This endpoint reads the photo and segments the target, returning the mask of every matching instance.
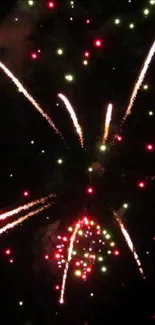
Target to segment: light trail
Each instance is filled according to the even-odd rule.
[[[51,119],[48,115],[48,114],[44,112],[44,111],[41,107],[35,100],[28,92],[26,89],[13,73],[0,61],[0,67],[3,71],[12,81],[18,88],[28,100],[36,109],[43,117],[55,131],[58,134],[62,137],[61,133],[60,132],[56,127],[54,123],[53,123]]]
[[[125,120],[127,116],[131,113],[131,110],[139,90],[143,82],[148,69],[152,59],[155,53],[155,41],[154,41],[151,47],[145,60],[139,75],[134,86],[133,92],[132,92],[127,109],[123,120]]]
[[[80,227],[80,219],[77,224],[76,223],[74,231],[70,239],[70,244],[69,246],[67,260],[65,265],[64,272],[62,282],[60,297],[59,302],[61,304],[65,303],[64,302],[64,296],[66,283],[68,271],[70,262],[72,258],[72,255],[74,246],[74,242],[76,238],[76,233],[77,235],[78,230]]]
[[[35,215],[41,212],[45,209],[51,206],[49,205],[51,204],[48,204],[34,211],[30,212],[24,216],[22,217],[21,217],[15,221],[12,222],[7,224],[7,225],[1,228],[0,229],[0,235],[11,229],[12,229],[20,224],[26,220],[30,217]]]
[[[103,137],[103,143],[104,145],[107,139],[109,134],[110,124],[112,116],[113,105],[110,103],[107,108],[107,110],[105,122],[105,127]]]
[[[66,96],[60,93],[59,92],[58,96],[64,103],[68,112],[69,112],[71,118],[75,127],[76,131],[79,136],[80,141],[82,148],[84,145],[83,133],[80,125],[79,125],[77,117],[75,112],[69,101]]]
[[[0,220],[3,221],[7,219],[8,218],[20,213],[20,212],[30,209],[30,208],[35,206],[41,203],[46,203],[44,202],[51,198],[56,196],[53,194],[48,195],[50,196],[44,197],[42,198],[31,202],[22,206],[19,206],[19,207],[7,212],[0,214]]]
[[[143,271],[141,263],[139,259],[138,254],[137,254],[132,241],[130,236],[125,227],[119,215],[113,210],[114,216],[120,227],[122,233],[129,248],[133,255],[136,262],[138,266],[139,271],[143,278],[143,279],[147,279],[146,278],[144,274],[144,271]]]

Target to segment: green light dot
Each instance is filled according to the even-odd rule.
[[[149,15],[150,11],[148,8],[145,8],[143,11],[144,15],[147,16]]]
[[[118,18],[117,19],[116,18],[114,22],[116,25],[120,24],[120,19]]]
[[[28,3],[29,6],[33,6],[34,5],[34,1],[33,0],[29,0]]]
[[[152,5],[154,5],[155,4],[155,0],[151,0],[148,2]]]

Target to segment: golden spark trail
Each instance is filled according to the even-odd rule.
[[[145,278],[146,280],[145,274],[144,276],[144,272],[142,268],[141,263],[139,259],[138,254],[137,254],[132,241],[129,234],[125,228],[125,227],[119,215],[114,211],[113,211],[115,218],[119,225],[122,233],[128,246],[130,250],[133,254],[135,260],[138,266],[139,271],[141,274],[144,280]]]
[[[76,116],[75,112],[69,101],[66,97],[66,96],[60,93],[59,92],[58,96],[64,103],[66,107],[66,108],[70,115],[74,125],[77,133],[78,133],[80,140],[80,142],[82,147],[84,146],[83,141],[84,143],[83,134],[81,127],[78,122],[78,120]]]
[[[64,303],[64,299],[65,289],[67,277],[69,266],[72,256],[72,254],[74,246],[74,242],[76,238],[76,233],[77,235],[78,230],[80,227],[80,220],[79,220],[75,227],[74,231],[70,239],[70,244],[68,250],[68,255],[64,270],[64,272],[62,282],[61,291],[60,296],[59,303],[62,304]]]
[[[137,79],[131,96],[126,112],[123,120],[125,120],[127,116],[131,113],[131,110],[137,95],[138,91],[140,88],[142,84],[148,69],[152,59],[155,53],[155,41],[154,41],[144,62],[143,66]]]
[[[0,229],[0,234],[2,234],[10,229],[12,229],[20,224],[26,220],[30,217],[39,213],[50,206],[50,204],[48,204],[34,211],[30,212],[24,216],[22,217],[21,217],[15,221],[12,222],[7,224],[7,225],[1,228]]]
[[[112,115],[113,105],[111,104],[109,104],[107,108],[106,118],[105,123],[105,128],[103,138],[103,143],[104,145],[108,137],[110,126],[111,119]]]
[[[4,72],[12,81],[18,88],[28,100],[36,109],[43,117],[55,131],[58,134],[62,137],[61,133],[60,132],[56,127],[55,125],[47,114],[48,113],[45,113],[41,107],[28,92],[21,83],[13,74],[0,60],[0,67]]]
[[[0,220],[3,221],[10,217],[12,217],[14,215],[18,214],[23,211],[30,209],[32,207],[41,203],[46,203],[44,202],[51,198],[56,196],[53,194],[48,195],[50,196],[44,197],[35,201],[33,201],[29,203],[19,207],[7,212],[0,214]]]

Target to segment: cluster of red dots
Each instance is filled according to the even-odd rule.
[[[11,257],[12,251],[11,253],[11,249],[8,248],[4,250],[4,256],[5,254],[8,258],[9,257],[8,261],[11,265],[14,261],[15,260]]]

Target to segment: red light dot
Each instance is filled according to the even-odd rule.
[[[91,20],[90,22],[90,19],[86,19],[86,24],[90,24]]]
[[[14,261],[13,259],[10,259],[9,262],[10,263],[12,264]]]
[[[54,7],[55,5],[53,1],[48,1],[47,6],[49,9],[55,8]]]
[[[50,256],[46,255],[44,256],[45,260],[48,260],[50,258],[48,257]]]
[[[36,52],[32,52],[31,54],[31,58],[35,60],[36,59],[38,58],[38,54]]]
[[[57,284],[55,287],[55,290],[59,290],[60,288],[59,284],[58,286]]]
[[[63,237],[63,241],[67,242],[65,241],[67,241],[67,237]]]
[[[118,135],[116,137],[118,141],[122,141],[122,137]]]
[[[85,52],[84,53],[84,57],[87,57],[87,59],[90,55],[91,54],[87,51]]]
[[[88,187],[87,190],[88,195],[89,194],[93,194],[93,188],[92,187]]]
[[[89,267],[88,266],[86,270],[88,271],[86,272],[91,272],[91,268]]]
[[[101,47],[102,45],[102,40],[98,39],[96,39],[94,43],[95,46],[97,47]]]
[[[57,259],[58,259],[62,256],[60,254],[56,254],[55,257]]]
[[[114,254],[116,256],[120,255],[120,253],[117,249],[116,251],[115,249]]]
[[[144,188],[145,187],[145,183],[143,182],[138,182],[138,187],[140,188]]]
[[[148,151],[152,151],[153,149],[153,145],[152,144],[148,144],[147,143],[146,148]]]
[[[28,197],[29,196],[29,192],[28,191],[24,191],[23,194],[24,197]]]
[[[9,249],[7,249],[4,251],[5,255],[10,255],[11,254],[11,250]]]

